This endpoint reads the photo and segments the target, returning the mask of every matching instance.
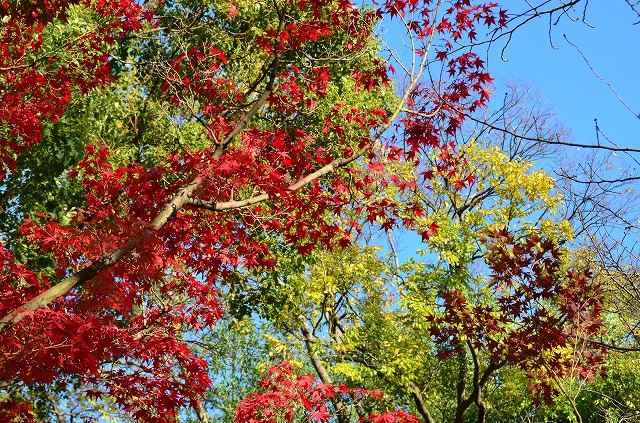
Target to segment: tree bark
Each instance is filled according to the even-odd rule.
[[[300,316],[301,323],[301,327],[300,329],[303,336],[303,340],[309,357],[313,366],[321,381],[326,384],[331,384],[333,383],[332,379],[321,360],[313,351],[312,337],[311,333],[307,327],[303,316]],[[348,423],[349,419],[347,413],[347,408],[345,404],[336,399],[337,400],[332,400],[336,409],[336,413],[339,423]]]

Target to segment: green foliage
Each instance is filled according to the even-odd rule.
[[[559,245],[573,239],[571,223],[558,217],[564,205],[551,177],[528,158],[511,158],[497,147],[474,140],[452,153],[460,160],[455,174],[439,173],[425,185],[417,185],[414,163],[400,161],[386,163],[388,173],[417,188],[405,191],[377,180],[378,193],[351,199],[365,206],[378,197],[392,198],[401,203],[420,205],[423,215],[408,207],[399,217],[415,224],[410,230],[420,234],[430,231],[426,245],[401,264],[398,255],[361,236],[351,247],[317,251],[303,257],[265,227],[248,228],[254,240],[271,246],[275,266],[268,271],[258,268],[229,271],[218,290],[228,314],[212,331],[179,332],[184,341],[208,362],[213,386],[202,402],[213,421],[231,422],[238,402],[252,392],[256,382],[272,364],[286,359],[312,373],[311,361],[318,359],[336,383],[385,391],[386,408],[399,408],[424,417],[426,407],[437,421],[452,421],[460,407],[460,393],[474,391],[473,373],[492,370],[489,355],[470,346],[448,350],[434,340],[434,319],[443,314],[443,292],[456,290],[474,305],[491,307],[495,298],[487,264],[487,236],[505,227],[517,237],[539,236]],[[258,40],[279,25],[281,11],[270,2],[241,0],[235,1],[166,0],[156,13],[161,16],[159,36],[150,25],[137,36],[120,39],[113,54],[112,85],[75,93],[62,118],[44,125],[42,142],[18,157],[18,167],[0,182],[0,238],[20,262],[46,274],[54,274],[55,261],[17,236],[22,220],[47,215],[65,227],[85,204],[84,190],[68,174],[84,156],[87,144],[106,145],[110,151],[108,160],[115,165],[135,162],[150,170],[177,150],[196,151],[213,145],[215,128],[201,94],[182,85],[196,73],[211,80],[223,78],[239,97],[213,104],[230,120],[243,115],[258,97],[273,58],[259,46]],[[352,75],[355,63],[362,72],[375,69],[379,45],[372,36],[356,55],[346,52],[350,38],[346,32],[286,53],[281,59],[284,73],[301,73],[321,65],[332,77],[324,95],[311,95],[309,103],[291,112],[264,112],[257,117],[257,128],[305,128],[306,135],[324,140],[316,148],[330,157],[344,153],[346,139],[356,149],[363,130],[347,118],[355,110],[391,110],[397,99],[392,85],[374,90],[359,89]],[[554,405],[531,406],[539,399],[528,389],[532,379],[521,367],[503,364],[489,372],[483,395],[491,422],[576,421],[575,407],[585,423],[612,422],[636,416],[640,405],[640,375],[633,357],[615,354],[608,356],[608,376],[588,383],[576,376],[554,381]],[[38,417],[45,419],[55,415],[54,403],[81,404],[85,416],[122,422],[115,403],[83,396],[81,386],[59,384],[12,391],[11,396],[34,404]],[[101,26],[100,16],[85,8],[72,6],[65,22],[46,26],[41,54],[45,56],[70,44],[74,45],[61,57],[73,63],[83,45],[78,36]],[[185,65],[179,71],[174,63],[196,54],[204,46],[225,52],[226,61],[214,70],[210,61]],[[364,415],[380,406],[363,398],[357,405]],[[310,13],[292,7],[288,20],[311,18]],[[577,343],[553,353],[569,355],[582,353]],[[326,126],[333,119],[342,122],[343,137]],[[420,165],[436,169],[442,150]],[[479,411],[470,407],[463,421],[475,421]],[[472,182],[457,187],[461,174],[474,176]],[[587,261],[578,255],[572,255],[563,266]],[[357,214],[323,219],[363,219]],[[168,184],[183,177],[179,171],[164,182]],[[273,95],[287,94],[279,87]],[[372,225],[387,223],[380,217]]]
[[[487,254],[486,236],[499,228],[507,228],[521,238],[535,234],[560,243],[572,238],[571,224],[555,217],[562,208],[562,199],[555,189],[553,179],[528,160],[518,158],[511,160],[501,150],[474,142],[461,147],[461,173],[476,175],[475,184],[461,190],[454,189],[452,181],[445,177],[435,178],[429,190],[417,193],[407,201],[419,200],[430,214],[414,217],[420,231],[435,221],[438,227],[421,253],[396,267],[397,257],[374,246],[362,246],[315,253],[305,262],[292,262],[285,253],[278,259],[274,274],[248,277],[230,284],[233,298],[252,306],[250,311],[272,322],[276,331],[296,335],[304,340],[302,327],[313,328],[313,348],[308,350],[298,348],[291,350],[298,360],[314,355],[321,358],[334,379],[356,386],[383,389],[388,404],[420,414],[416,399],[418,395],[436,421],[452,421],[459,406],[457,399],[462,386],[467,393],[472,392],[474,366],[470,351],[463,351],[448,360],[432,337],[433,319],[441,310],[441,291],[456,289],[474,304],[491,306],[492,297],[485,259]],[[579,379],[556,380],[554,405],[531,406],[538,401],[530,389],[533,380],[517,366],[502,366],[491,371],[483,396],[490,422],[537,421],[576,421],[571,401],[576,403],[585,421],[596,421],[594,409],[585,409],[584,403],[596,407],[598,393],[588,399],[586,385]],[[395,174],[409,181],[413,175],[399,162]],[[475,421],[478,412],[473,407],[468,410],[464,421]],[[482,372],[489,365],[482,351],[478,351]],[[594,388],[608,379],[599,379],[588,387]],[[375,404],[363,403],[365,409],[375,409]],[[283,338],[275,332],[270,336]]]

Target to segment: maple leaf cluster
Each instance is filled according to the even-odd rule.
[[[89,0],[23,0],[9,3],[5,1],[0,4],[0,17],[3,21],[0,31],[0,136],[0,178],[15,169],[18,154],[41,141],[42,122],[47,121],[57,121],[70,101],[73,93],[85,93],[93,88],[105,85],[111,81],[109,52],[108,47],[121,32],[140,29],[143,19],[143,9],[135,1],[103,0],[95,3]],[[76,34],[75,38],[58,45],[46,45],[45,40],[47,25],[56,20],[64,21],[67,17],[67,11],[72,6],[93,8],[101,16],[101,24],[97,31]]]
[[[469,1],[451,1],[451,6],[440,13],[441,2],[427,1],[386,1],[378,12],[400,19],[416,44],[423,43],[424,49],[416,47],[412,54],[414,63],[408,71],[414,78],[405,91],[406,103],[394,126],[395,130],[392,135],[381,139],[384,153],[377,156],[370,152],[368,169],[376,173],[375,178],[367,175],[359,176],[364,205],[356,210],[364,212],[365,222],[380,222],[385,231],[399,224],[415,229],[415,220],[426,214],[419,203],[390,197],[375,198],[376,188],[394,186],[400,191],[414,191],[418,185],[428,188],[430,181],[440,176],[450,181],[457,191],[475,183],[475,176],[470,174],[460,175],[459,170],[466,161],[456,149],[455,136],[468,114],[486,106],[491,93],[490,89],[493,79],[485,69],[484,61],[473,51],[467,51],[463,38],[474,41],[478,24],[499,29],[506,26],[507,14],[495,3],[473,4]],[[406,181],[386,169],[383,162],[398,162],[403,160],[412,163],[415,170],[415,180]],[[441,64],[439,80],[434,81],[432,77],[427,81],[420,78],[423,68],[414,64],[421,62],[424,66],[430,59],[427,49],[434,48],[436,52],[434,62]],[[433,223],[429,229],[419,234],[426,241],[437,232],[437,224]],[[397,70],[390,63],[387,70],[393,75]]]
[[[274,423],[282,421],[290,422],[302,412],[309,420],[320,422],[328,422],[337,414],[346,410],[336,410],[336,401],[345,400],[345,403],[350,403],[350,397],[359,398],[365,396],[373,398],[381,398],[382,394],[379,390],[367,390],[349,387],[345,385],[325,384],[310,376],[296,376],[294,367],[286,361],[269,369],[268,375],[258,383],[262,390],[251,395],[240,402],[236,412],[235,421],[239,423]],[[378,414],[365,415],[358,421],[376,423],[418,423],[418,418],[403,411],[396,410]]]

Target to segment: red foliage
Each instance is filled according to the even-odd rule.
[[[83,93],[93,88],[110,82],[110,70],[108,53],[103,46],[112,43],[119,32],[140,29],[142,19],[142,8],[133,0],[103,0],[94,4],[91,0],[19,0],[0,3],[0,18],[7,16],[11,18],[0,30],[0,109],[0,128],[9,128],[0,134],[0,179],[16,166],[16,155],[25,149],[37,144],[41,139],[42,122],[46,120],[57,121],[74,93]],[[43,31],[46,25],[56,20],[66,20],[66,9],[73,4],[93,8],[105,19],[99,31],[80,35],[52,52],[43,51]],[[71,53],[75,56],[73,61],[60,59]]]
[[[345,406],[350,403],[352,397],[358,398],[364,395],[376,398],[381,396],[380,392],[347,387],[346,385],[337,385],[325,384],[310,376],[296,376],[294,367],[286,361],[270,369],[267,376],[259,382],[262,391],[253,394],[241,401],[236,411],[235,422],[240,423],[275,423],[283,421],[289,422],[293,420],[296,415],[303,414],[310,420],[314,420],[318,422],[327,422],[334,418],[337,411],[334,401],[339,401]],[[363,422],[368,421],[374,423],[418,423],[418,418],[405,412],[397,410],[384,413],[366,416],[359,421]]]
[[[561,248],[551,241],[532,236],[518,240],[506,231],[500,231],[487,240],[489,244],[488,264],[493,272],[488,293],[476,302],[455,291],[441,292],[442,312],[433,318],[431,332],[441,349],[440,354],[445,359],[462,348],[465,341],[486,355],[491,364],[508,364],[520,367],[537,380],[535,389],[549,400],[551,388],[550,377],[578,376],[586,380],[593,380],[603,362],[603,350],[589,343],[585,339],[604,332],[601,314],[603,303],[602,288],[593,281],[589,271],[579,272],[562,270]],[[561,348],[572,347],[565,354]]]
[[[437,172],[450,173],[459,160],[450,141],[465,113],[485,104],[491,80],[475,53],[457,50],[463,35],[473,40],[476,24],[496,25],[497,5],[456,1],[436,23],[430,21],[436,7],[432,1],[388,1],[378,12],[363,12],[347,1],[288,1],[288,6],[310,11],[307,18],[273,27],[255,41],[261,59],[273,71],[262,101],[224,77],[228,53],[213,45],[202,45],[171,58],[171,73],[160,89],[173,105],[182,105],[187,92],[203,104],[204,133],[212,146],[196,151],[178,149],[162,164],[150,169],[133,163],[114,166],[104,145],[87,145],[87,156],[68,174],[84,187],[85,206],[66,227],[45,216],[30,216],[21,227],[20,234],[55,259],[57,273],[43,276],[15,263],[9,251],[1,249],[0,303],[0,379],[26,384],[41,383],[72,377],[90,389],[89,395],[113,397],[121,408],[141,421],[171,421],[177,410],[202,396],[209,384],[205,362],[194,356],[180,339],[180,331],[195,331],[213,325],[223,311],[215,296],[215,284],[239,267],[269,269],[275,264],[265,234],[294,246],[302,256],[319,246],[330,248],[350,243],[350,233],[326,215],[342,216],[354,188],[368,198],[375,179],[363,170],[349,169],[350,163],[362,157],[371,172],[384,171],[380,155],[372,149],[376,141],[382,142],[389,161],[403,156],[418,163],[425,154],[440,151]],[[0,178],[16,169],[17,155],[41,141],[42,122],[59,120],[71,97],[111,82],[109,50],[153,19],[153,11],[132,0],[24,0],[0,4],[0,17],[10,17],[0,31]],[[355,52],[365,48],[377,16],[400,14],[420,16],[409,28],[419,39],[440,39],[438,56],[446,70],[438,88],[418,81],[408,88],[408,107],[416,112],[399,119],[397,135],[381,138],[390,123],[387,111],[336,103],[324,121],[323,134],[313,135],[301,125],[259,125],[228,111],[254,102],[284,123],[316,109],[318,98],[324,98],[333,75],[327,65],[303,66],[291,59],[300,48],[345,34],[344,51]],[[294,402],[301,402],[313,420],[328,420],[324,402],[343,391],[308,378],[292,378],[286,366],[276,369],[264,389],[278,388],[265,404],[265,394],[250,398],[238,412],[245,421],[269,419],[276,404],[288,417]],[[70,4],[93,8],[101,18],[99,29],[44,55],[42,30],[53,23],[65,20]],[[402,210],[418,216],[423,212],[414,204],[403,205],[384,197],[357,209],[369,221],[379,220],[388,226],[411,223]],[[380,60],[349,70],[357,90],[371,91],[390,84],[390,67]],[[414,421],[400,412],[370,418],[373,422]],[[28,415],[26,407],[2,405],[13,416]],[[412,190],[416,183],[390,178],[386,183]],[[177,300],[172,302],[152,301],[152,293]],[[233,3],[226,12],[233,19],[241,18]],[[427,238],[438,230],[435,224],[422,235]],[[579,283],[568,295],[582,295]],[[430,179],[434,170],[428,169],[420,176]],[[70,53],[76,60],[70,63],[64,58]]]
[[[32,407],[28,404],[23,402],[17,403],[10,401],[4,401],[0,403],[0,421],[8,422],[19,421],[22,423],[35,423],[37,422],[34,417],[32,411]]]

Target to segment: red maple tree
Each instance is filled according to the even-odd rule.
[[[591,274],[587,269],[580,272],[566,268],[567,264],[562,258],[564,252],[555,242],[533,234],[520,240],[506,230],[500,230],[484,240],[489,250],[486,261],[492,273],[489,282],[490,288],[480,295],[470,298],[456,290],[446,290],[440,293],[441,307],[431,318],[430,332],[439,348],[439,356],[444,359],[470,351],[474,371],[470,393],[462,389],[457,409],[456,422],[462,422],[469,407],[474,403],[478,409],[479,421],[485,421],[487,408],[483,398],[483,391],[493,374],[505,366],[519,367],[531,380],[531,391],[536,394],[535,403],[551,403],[558,392],[559,380],[566,377],[577,377],[585,381],[591,381],[601,372],[605,350],[585,340],[589,337],[604,333],[602,312],[604,301],[601,286],[591,280]]]
[[[296,376],[294,367],[286,361],[268,370],[268,375],[258,383],[261,390],[253,394],[241,401],[237,409],[235,418],[236,422],[259,423],[271,423],[277,421],[291,422],[296,417],[303,413],[309,420],[320,422],[327,422],[337,414],[347,410],[337,410],[331,407],[331,402],[343,398],[345,403],[355,403],[357,399],[365,396],[377,399],[381,397],[381,392],[354,388],[350,388],[345,385],[337,385],[325,384],[310,376]],[[364,414],[358,419],[360,423],[368,422],[375,423],[419,423],[417,418],[403,411],[398,410],[377,414],[368,415]]]

